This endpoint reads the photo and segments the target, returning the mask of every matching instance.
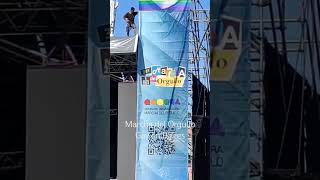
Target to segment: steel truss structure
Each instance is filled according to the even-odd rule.
[[[195,76],[198,80],[202,82],[203,86],[207,87],[207,89],[210,89],[210,65],[210,40],[210,13],[209,9],[205,9],[200,0],[192,0],[190,15],[189,34],[189,61],[188,84],[188,119],[192,122],[194,118],[198,119],[196,123],[196,129],[200,129],[202,125],[203,119],[207,118],[208,115],[206,111],[208,109],[207,104],[193,104],[193,98],[195,97],[200,99],[201,94],[195,95],[193,89],[193,76]],[[197,131],[191,128],[189,131],[189,180],[195,179],[194,175],[195,171],[193,167],[195,166],[195,159],[196,141],[192,142],[198,135]],[[200,114],[193,114],[193,108],[200,108],[197,106],[205,107],[202,112],[197,112]],[[204,97],[205,99],[210,97]]]
[[[2,57],[27,64],[39,65],[58,64],[62,63],[66,65],[72,65],[85,62],[86,58],[86,45],[87,19],[87,0],[55,0],[51,1],[45,0],[27,0],[15,1],[5,0],[0,2],[0,23],[1,27],[0,32],[0,49]]]
[[[136,54],[112,54],[111,52],[110,61],[107,60],[107,61],[110,77],[113,81],[120,82],[130,81],[134,81],[136,80],[137,66],[137,59]]]
[[[209,41],[210,35],[210,13],[209,9],[205,9],[199,0],[192,0],[192,6],[190,14],[190,52],[189,56],[190,68],[190,72],[195,75],[199,80],[200,78],[202,82],[207,88],[209,85],[210,71],[209,67],[210,59],[210,39]]]
[[[278,166],[281,160],[282,150],[285,139],[284,139],[288,121],[286,123],[279,151],[276,168],[272,169],[263,169],[263,141],[265,137],[264,120],[265,97],[263,83],[264,69],[265,65],[264,56],[264,45],[261,40],[267,39],[270,44],[279,51],[286,61],[304,78],[310,83],[315,94],[319,94],[319,83],[320,74],[319,41],[319,36],[317,30],[320,26],[320,20],[315,16],[320,15],[320,5],[319,1],[308,0],[296,1],[274,0],[254,0],[252,8],[251,33],[252,37],[251,52],[251,123],[251,139],[256,142],[256,154],[255,161],[251,162],[252,171],[254,179],[263,179],[265,174],[278,176],[284,178],[294,177],[301,178],[300,175],[308,175],[305,162],[298,161],[297,169],[279,169]],[[307,139],[304,133],[298,132],[302,137],[303,141],[299,147],[302,152],[305,152],[305,143]],[[308,69],[310,73],[306,73],[306,61],[310,62]],[[290,106],[285,106],[286,111],[290,112]],[[297,159],[301,159],[298,155]]]
[[[0,172],[3,171],[14,170],[19,169],[24,167],[25,155],[23,151],[19,151],[17,152],[0,152]]]
[[[189,74],[192,74],[202,81],[203,84],[210,89],[210,24],[210,9],[204,9],[200,1],[198,0],[193,0],[193,6],[191,11],[190,24],[190,67]],[[260,91],[262,88],[262,76],[260,76],[261,69],[260,58],[259,54],[252,54],[252,53],[257,51],[251,50],[251,61],[254,64],[251,64],[251,88],[252,86],[250,105],[251,103],[251,120],[254,119],[254,121],[262,121],[262,116],[260,116],[262,109],[259,104],[261,100]],[[260,165],[261,159],[257,163],[254,159],[250,159],[250,179],[260,179],[262,176],[262,166]],[[258,141],[255,149],[261,150],[261,133],[251,130],[251,138],[257,139]],[[192,82],[189,78],[189,105],[192,109],[192,99],[193,95],[192,90]],[[207,115],[204,111],[202,117],[197,117],[197,119],[200,119],[208,118],[208,113]],[[198,125],[196,126],[201,126],[201,119]],[[206,109],[210,109],[205,105]],[[256,27],[253,26],[253,31]],[[197,136],[194,133],[193,136]],[[255,114],[258,113],[258,116]]]
[[[86,62],[87,43],[87,26],[88,22],[87,11],[87,0],[18,0],[14,1],[10,0],[1,0],[0,5],[0,61],[6,61],[15,62],[23,66],[30,65],[34,65],[45,66],[49,65],[66,66],[72,66]],[[6,174],[13,174],[17,171],[23,171],[25,164],[24,160],[25,154],[24,150],[17,147],[7,147],[11,150],[22,150],[17,152],[0,152],[0,172]],[[0,77],[1,84],[6,84],[8,76]],[[25,121],[22,119],[22,125]],[[11,74],[10,76],[16,76]]]

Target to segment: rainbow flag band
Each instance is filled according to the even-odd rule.
[[[191,0],[139,0],[139,10],[142,11],[159,11],[163,10],[174,11],[181,11],[190,10],[190,5],[189,7],[190,1]]]

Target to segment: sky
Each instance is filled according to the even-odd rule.
[[[135,7],[136,11],[137,10],[139,9],[139,5],[138,0],[118,0],[119,4],[119,6],[117,10],[116,18],[115,31],[115,36],[118,37],[122,37],[126,36],[126,32],[125,27],[126,29],[126,24],[124,20],[123,19],[124,14],[129,11],[131,7]],[[136,16],[135,22],[138,26],[138,16]],[[131,31],[131,36],[133,33],[133,31]]]

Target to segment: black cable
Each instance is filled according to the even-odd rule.
[[[317,95],[316,88],[317,90],[317,85],[315,77],[315,73],[314,64],[313,53],[311,41],[311,35],[308,21],[306,19],[307,30],[308,47],[309,51],[309,58],[311,67],[312,75],[312,79],[313,93],[314,91],[313,96]],[[316,104],[318,104],[317,102]]]
[[[283,49],[282,47],[283,56],[286,62],[287,62],[288,58],[287,57],[287,51],[286,38],[285,27],[284,20],[285,16],[284,12],[285,8],[284,3],[285,5],[285,1],[279,2],[282,0],[277,0],[278,7],[278,11],[280,19],[280,29],[281,33],[282,43]]]
[[[298,170],[300,174],[302,173],[301,164],[301,154],[305,152],[304,148],[302,147],[302,143],[304,140],[303,136],[304,122],[304,111],[305,93],[305,78],[306,80],[305,73],[306,62],[305,59],[305,53],[303,53],[303,65],[302,77],[301,98],[300,115],[299,130],[299,134],[298,153],[298,160],[296,169]],[[304,40],[305,32],[305,19],[306,15],[305,12],[305,8],[304,6],[303,13],[302,32],[302,36],[303,36],[302,40],[303,46],[303,52],[305,51],[305,46],[304,48],[305,42],[304,44],[305,38]],[[304,169],[307,168],[303,166]],[[304,0],[303,3],[304,5]]]
[[[284,62],[282,63],[287,63],[287,50],[285,37],[283,15],[281,9],[282,9],[281,6],[280,0],[277,0],[278,9],[280,21],[280,28],[282,40],[282,46],[283,58]],[[282,101],[284,113],[285,112],[287,111],[287,104],[286,99],[285,89],[284,85],[285,73],[282,73],[286,71],[285,66],[284,67],[283,65],[281,69],[281,65],[280,59],[281,61],[281,56],[276,56],[278,57],[277,59],[278,69],[280,77],[281,85],[280,83],[281,88],[281,92],[283,99]],[[280,163],[277,163],[277,167],[279,164]],[[287,119],[287,117],[284,118]],[[277,50],[278,52],[278,49]]]
[[[306,16],[306,12],[307,12],[305,4],[305,0],[302,1],[303,7],[302,25],[303,47],[303,56],[302,60],[303,64],[302,77],[301,94],[302,94],[301,98],[300,115],[299,137],[298,152],[298,160],[296,169],[299,170],[300,175],[302,170],[305,172],[307,171],[307,167],[305,166],[301,166],[301,155],[305,153],[305,150],[303,146],[302,148],[302,143],[305,142],[305,138],[303,135],[303,131],[305,127],[304,116],[305,97],[305,93],[306,73],[306,63],[305,44],[305,30],[306,22],[305,24]]]
[[[274,14],[273,10],[272,1],[270,1],[269,8],[271,21],[272,29],[273,36],[275,49],[278,51],[278,48],[277,37],[275,25],[274,18]]]
[[[278,69],[280,77],[281,85],[281,91],[283,98],[282,104],[283,106],[283,110],[286,111],[287,107],[286,100],[286,96],[284,86],[284,77],[283,72],[280,66],[280,56],[276,56],[278,57],[277,59]],[[270,3],[269,7],[271,19],[272,21],[272,28],[274,41],[275,45],[275,49],[278,51],[277,34],[276,34],[274,18],[272,3]],[[279,6],[279,3],[278,4]],[[286,118],[287,120],[287,117]]]
[[[312,73],[312,80],[313,90],[312,97],[313,99],[317,99],[318,98],[317,92],[317,88],[315,76],[315,70],[313,59],[314,61],[313,56],[313,52],[312,48],[311,39],[312,39],[310,33],[311,35],[308,23],[308,21],[306,21],[307,25],[307,29],[308,45],[309,53],[311,68],[310,66]],[[319,106],[319,101],[317,100],[315,102],[315,107],[313,108],[318,110]],[[312,165],[311,167],[311,172],[312,170]],[[312,157],[308,157],[311,158],[312,158]],[[312,156],[312,154],[310,155]]]
[[[287,110],[287,103],[286,101],[287,97],[285,93],[285,89],[284,85],[285,83],[284,78],[285,80],[284,74],[285,70],[284,66],[281,66],[281,65],[281,58],[280,53],[277,57],[276,61],[280,78],[280,84],[281,94],[283,98],[282,100],[283,112],[285,112],[285,116],[286,122],[288,118],[287,115],[288,115]],[[279,151],[276,166],[277,169],[280,164],[280,161],[282,153],[282,146],[280,146],[280,150]],[[280,5],[281,7],[280,0],[278,0],[278,7],[280,19],[280,23],[282,27],[282,15]],[[282,37],[283,53],[284,51],[283,56],[286,54],[286,50],[283,48],[286,48],[286,44],[284,42],[284,34],[282,33]],[[277,39],[276,35],[275,31],[274,22],[273,24],[274,38]],[[282,63],[285,64],[287,63],[287,59],[286,58],[284,63],[283,61]],[[278,46],[276,45],[276,49],[277,53],[279,51],[277,48]],[[272,5],[270,3],[271,9],[273,13]],[[286,133],[286,130],[284,130],[284,133]],[[281,33],[282,31],[283,32],[282,29],[281,27]],[[277,40],[275,41],[277,44]],[[282,141],[284,141],[283,139]],[[270,14],[271,16],[271,13]]]
[[[296,61],[294,69],[296,69],[296,71],[294,73],[292,82],[288,101],[288,106],[286,110],[285,108],[285,122],[284,129],[282,135],[281,143],[279,153],[278,152],[277,169],[279,166],[282,154],[283,146],[284,144],[287,131],[287,129],[289,121],[289,115],[291,108],[293,98],[295,87],[296,81],[296,77],[298,74],[297,70],[298,68],[298,61],[300,57],[300,54],[302,49],[302,45],[304,45],[304,33],[305,35],[304,21],[301,25],[301,32],[300,37],[299,46],[297,54]],[[300,167],[300,161],[299,161],[300,157],[298,155],[298,165],[296,166]]]

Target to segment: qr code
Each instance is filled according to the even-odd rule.
[[[151,155],[168,155],[173,154],[176,152],[175,141],[176,128],[175,127],[155,126],[149,126],[148,129],[149,136],[148,137],[148,143],[149,141],[148,148],[148,154]]]

